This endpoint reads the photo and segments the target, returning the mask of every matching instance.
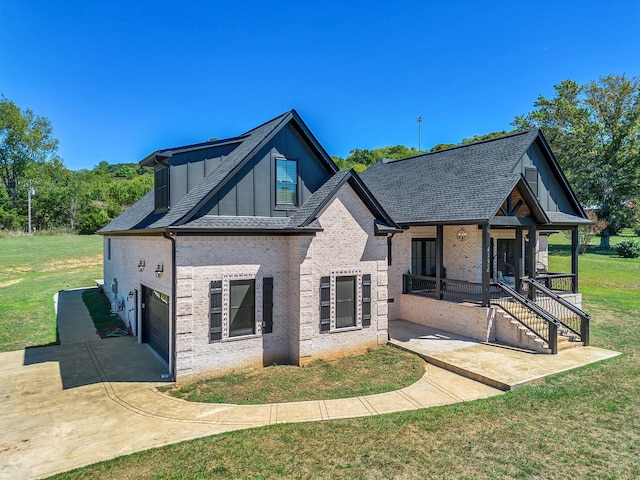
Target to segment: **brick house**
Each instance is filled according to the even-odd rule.
[[[387,342],[389,321],[400,318],[481,339],[529,347],[521,332],[523,324],[536,333],[542,350],[557,350],[551,337],[558,325],[580,335],[580,328],[557,312],[538,313],[546,324],[541,330],[533,320],[503,305],[505,296],[517,304],[555,302],[541,293],[548,292],[569,305],[581,303],[577,288],[577,226],[588,221],[540,131],[526,132],[472,145],[398,161],[381,161],[363,173],[340,171],[294,109],[238,137],[157,151],[140,161],[155,170],[155,188],[99,232],[104,236],[104,286],[115,310],[141,342],[146,343],[166,362],[173,379],[278,363],[304,364],[314,359],[341,356]],[[546,270],[546,234],[565,227],[573,232],[571,274],[551,275]],[[514,331],[512,319],[517,316],[520,323]]]
[[[221,372],[276,363],[304,364],[314,358],[343,355],[387,342],[387,235],[400,231],[354,171],[340,171],[295,111],[290,111],[236,138],[157,151],[140,162],[155,169],[155,188],[99,232],[104,236],[104,269],[105,289],[113,305],[141,342],[147,343],[167,364],[174,380],[213,371]]]

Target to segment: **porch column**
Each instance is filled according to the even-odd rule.
[[[521,279],[524,275],[524,268],[523,245],[522,227],[518,226],[515,230],[515,259],[516,257],[515,274],[516,276],[515,281],[516,291],[521,292]]]
[[[572,258],[571,265],[571,272],[573,276],[574,274],[572,285],[573,294],[578,292],[578,258],[579,248],[578,227],[574,226],[571,230],[571,254]]]
[[[443,264],[443,225],[436,225],[436,250],[435,254],[436,268],[436,293],[438,300],[443,298],[442,284]]]
[[[482,306],[488,307],[490,304],[490,274],[491,254],[490,247],[491,243],[490,232],[490,226],[488,223],[482,225],[482,244],[481,248],[482,262]]]
[[[532,225],[529,229],[528,234],[529,238],[528,249],[528,268],[530,278],[535,278],[536,256],[537,234],[537,229],[536,225]],[[535,289],[531,288],[529,290],[529,295],[532,300],[535,295]]]

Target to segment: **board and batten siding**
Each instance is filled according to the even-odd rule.
[[[526,176],[526,169],[535,168],[537,172],[537,197],[543,209],[548,212],[562,212],[572,214],[579,214],[573,207],[571,202],[567,197],[561,184],[555,173],[553,168],[546,155],[540,147],[537,142],[534,142],[523,156],[516,167],[516,172],[519,168],[523,176]]]
[[[170,164],[170,205],[174,205],[205,178],[205,177],[218,166],[223,156],[227,155],[236,148],[238,143],[217,146],[181,153],[177,153],[172,156]]]
[[[280,156],[298,161],[298,206],[304,203],[329,177],[331,173],[318,156],[293,125],[289,124],[283,128],[238,171],[199,211],[198,215],[252,216],[279,217],[291,215],[296,208],[278,208],[275,204],[275,157]]]

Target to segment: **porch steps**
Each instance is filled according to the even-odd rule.
[[[506,311],[500,309],[499,313],[512,325],[512,329],[516,329],[516,338],[521,339],[523,344],[518,344],[519,347],[533,350],[542,353],[550,353],[549,345],[539,336],[526,327]],[[579,341],[576,335],[566,329],[560,328],[558,331],[558,351],[576,347],[583,346],[583,342]],[[527,316],[527,311],[522,307],[514,307],[510,305],[510,308],[518,315]],[[544,331],[539,332],[543,335],[547,335],[547,328],[545,324]]]

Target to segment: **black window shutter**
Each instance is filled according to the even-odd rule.
[[[210,342],[220,341],[222,338],[222,280],[212,281],[210,285]]]
[[[263,334],[272,333],[273,331],[273,278],[269,277],[264,277],[263,282]]]
[[[366,274],[362,276],[362,327],[369,327],[371,324],[371,274]]]
[[[525,170],[525,178],[530,187],[535,195],[538,196],[538,178],[537,169],[534,167],[526,167]]]
[[[331,289],[330,277],[321,277],[320,304],[320,332],[326,332],[330,330],[330,316],[331,306],[330,287]]]

